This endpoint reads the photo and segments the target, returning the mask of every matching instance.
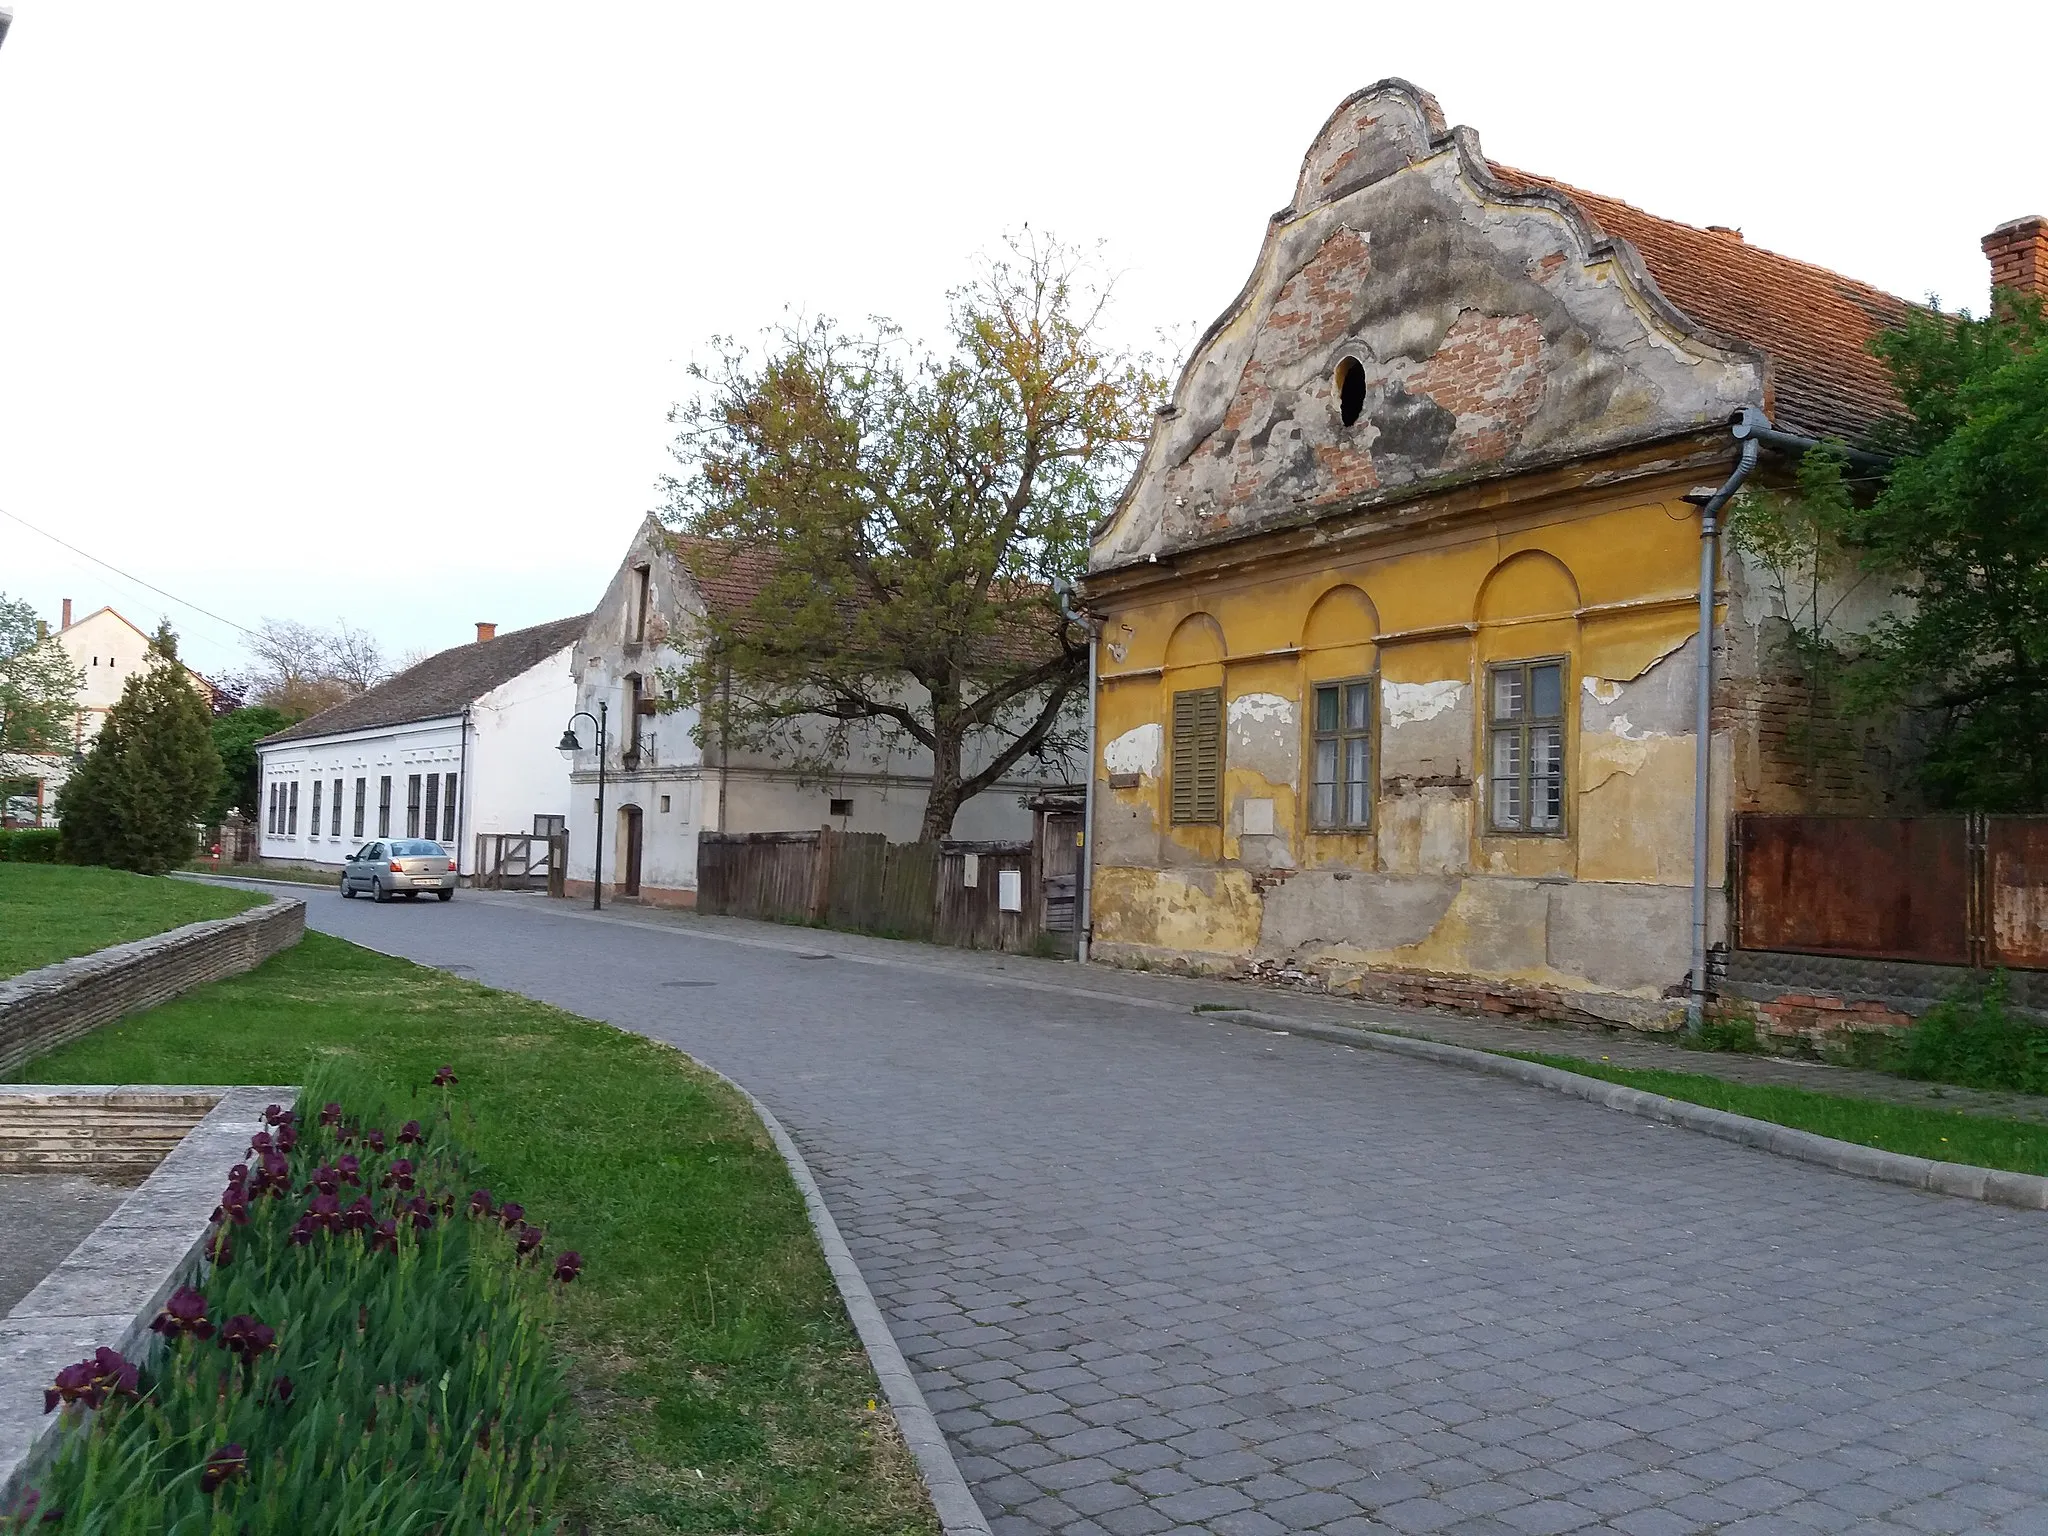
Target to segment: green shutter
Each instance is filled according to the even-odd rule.
[[[1171,775],[1171,820],[1176,824],[1221,822],[1222,702],[1220,687],[1175,693],[1173,700],[1173,729]]]

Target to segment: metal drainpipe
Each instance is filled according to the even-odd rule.
[[[1096,762],[1096,712],[1098,652],[1100,621],[1075,610],[1071,604],[1072,583],[1062,583],[1057,587],[1063,612],[1070,622],[1083,624],[1088,632],[1088,676],[1086,718],[1086,777],[1084,783],[1084,810],[1081,855],[1078,861],[1076,912],[1077,945],[1076,954],[1078,963],[1088,964],[1092,945],[1092,868]]]
[[[1731,430],[1740,443],[1739,459],[1729,476],[1701,507],[1701,548],[1696,670],[1696,739],[1692,917],[1691,985],[1687,1010],[1687,1032],[1696,1037],[1702,1031],[1706,1007],[1708,936],[1708,880],[1711,834],[1711,699],[1713,680],[1713,613],[1718,561],[1719,513],[1755,469],[1761,448],[1754,423],[1764,418],[1746,409],[1736,417]]]
[[[462,872],[463,852],[462,837],[466,828],[466,818],[460,814],[460,808],[465,807],[471,791],[470,772],[467,767],[467,756],[472,724],[472,705],[465,705],[462,718],[459,751],[459,765],[457,799],[454,861],[459,883]]]

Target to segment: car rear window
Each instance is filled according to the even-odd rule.
[[[392,857],[421,857],[444,856],[444,850],[439,844],[422,840],[409,840],[393,843],[392,848]]]

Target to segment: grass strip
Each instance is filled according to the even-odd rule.
[[[186,924],[230,916],[270,899],[262,894],[95,867],[0,863],[0,979],[117,944],[148,937]]]
[[[33,1082],[301,1082],[329,1061],[374,1081],[408,1114],[422,1119],[439,1097],[421,1086],[448,1062],[475,1117],[461,1131],[492,1187],[516,1192],[554,1245],[580,1249],[588,1267],[562,1297],[556,1331],[578,1412],[560,1498],[569,1527],[629,1536],[657,1532],[769,1532],[805,1536],[932,1536],[937,1523],[811,1233],[799,1194],[758,1120],[731,1089],[666,1046],[512,995],[314,934],[256,969],[102,1030],[31,1064],[20,1076]]]
[[[1893,1104],[1778,1085],[1734,1082],[1716,1077],[1658,1069],[1631,1068],[1569,1056],[1503,1050],[1496,1053],[1840,1140],[1922,1158],[2031,1174],[2048,1174],[2048,1127],[1976,1115]]]

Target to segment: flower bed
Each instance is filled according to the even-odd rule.
[[[137,1366],[108,1348],[58,1374],[45,1403],[67,1419],[52,1465],[9,1524],[21,1531],[332,1536],[401,1531],[437,1536],[550,1530],[566,1390],[546,1334],[558,1287],[574,1279],[582,1263],[575,1252],[549,1253],[546,1233],[476,1184],[475,1165],[457,1142],[445,1067],[435,1110],[403,1124],[375,1092],[333,1078],[310,1085],[302,1102],[323,1105],[310,1122],[276,1105],[222,1193],[202,1284],[177,1291],[151,1326],[164,1342],[154,1361]]]

